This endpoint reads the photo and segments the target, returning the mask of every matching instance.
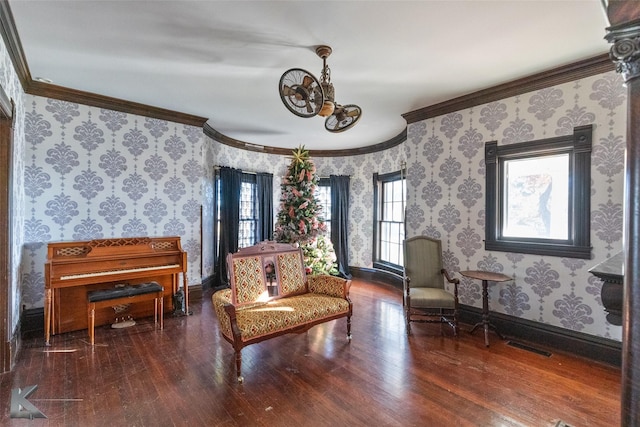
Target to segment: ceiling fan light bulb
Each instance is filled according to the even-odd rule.
[[[319,116],[324,117],[330,116],[334,111],[335,107],[334,103],[328,100],[325,100],[323,104],[322,108],[318,114]]]

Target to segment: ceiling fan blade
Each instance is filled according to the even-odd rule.
[[[306,88],[309,88],[314,82],[313,77],[312,79],[309,75],[303,77],[302,86]]]
[[[283,95],[288,96],[292,96],[296,95],[296,93],[295,89],[291,88],[290,86],[284,85],[282,89],[282,91]]]
[[[340,129],[340,121],[336,120],[332,127],[328,125],[327,130],[334,131],[336,131]]]
[[[282,95],[286,97],[292,97],[296,99],[297,101],[301,101],[302,100],[306,102],[307,98],[308,98],[307,93],[306,91],[298,86],[294,88],[284,85],[282,91]]]
[[[281,76],[279,84],[279,94],[283,103],[288,110],[297,116],[306,118],[315,116],[319,113],[323,100],[323,92],[319,82],[312,74],[305,70],[296,68],[289,69]]]

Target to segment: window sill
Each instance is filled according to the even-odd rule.
[[[376,270],[377,269],[390,272],[397,275],[401,277],[403,277],[404,273],[404,269],[400,266],[388,263],[376,261],[374,263],[373,261],[373,266]]]
[[[513,253],[528,254],[548,256],[553,256],[566,258],[591,259],[591,254],[592,248],[589,246],[585,247],[559,244],[550,244],[526,242],[502,241],[491,241],[487,240],[485,243],[485,250],[490,251],[508,252]]]

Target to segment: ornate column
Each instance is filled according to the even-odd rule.
[[[610,0],[607,5],[607,13],[611,26],[607,28],[606,40],[613,44],[610,51],[610,56],[616,66],[616,70],[623,75],[627,88],[628,102],[627,125],[624,214],[624,268],[622,334],[622,379],[621,402],[621,426],[640,426],[640,77],[640,3],[631,0],[617,1]]]

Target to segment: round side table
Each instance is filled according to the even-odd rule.
[[[459,271],[460,274],[466,277],[482,281],[483,291],[483,298],[482,321],[475,324],[470,333],[473,334],[478,327],[482,326],[484,330],[485,346],[489,347],[489,329],[491,329],[503,340],[502,336],[494,325],[490,323],[488,301],[488,281],[497,282],[502,282],[512,280],[512,278],[501,273],[490,272],[478,270],[469,270],[467,271]]]

